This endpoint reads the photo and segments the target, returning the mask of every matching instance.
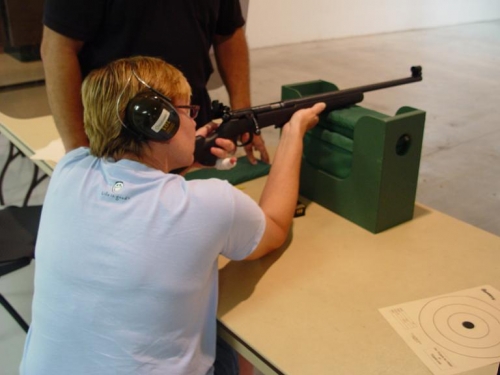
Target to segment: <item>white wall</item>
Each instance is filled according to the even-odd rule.
[[[406,30],[428,28],[498,19],[500,19],[500,0],[250,0],[246,33],[250,48],[257,48],[319,40]]]

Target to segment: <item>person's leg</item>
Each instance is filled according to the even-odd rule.
[[[216,351],[216,356],[214,364],[214,375],[240,375],[239,361],[237,352],[228,344],[223,340],[217,336]]]

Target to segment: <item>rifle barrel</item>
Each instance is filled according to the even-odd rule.
[[[362,94],[368,92],[382,89],[406,84],[415,82],[422,81],[422,69],[419,65],[411,67],[412,76],[407,78],[397,79],[389,81],[361,86],[352,88],[311,95],[300,98],[292,99],[253,107],[247,109],[232,111],[232,115],[236,117],[242,117],[251,112],[256,115],[267,112],[283,108],[287,108],[294,107],[300,104],[307,103],[321,102],[324,98],[330,100],[343,97],[354,97],[353,94]]]
[[[345,96],[350,95],[356,93],[363,93],[382,89],[406,84],[415,82],[422,81],[422,68],[419,66],[415,66],[411,68],[412,73],[412,77],[397,79],[393,80],[379,83],[372,84],[341,90],[319,94],[311,95],[310,98],[316,100],[320,102],[322,98],[331,98]],[[302,101],[307,98],[307,96],[302,98],[293,99],[281,102],[285,104],[294,105],[298,102]]]

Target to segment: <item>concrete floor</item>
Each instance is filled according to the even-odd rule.
[[[496,21],[441,28],[316,42],[253,50],[251,52],[252,98],[254,105],[279,101],[281,85],[318,79],[334,82],[341,89],[409,76],[410,65],[423,65],[423,82],[388,89],[366,94],[362,106],[393,115],[399,107],[406,105],[427,111],[427,116],[417,195],[417,201],[490,232],[500,236],[500,127],[498,123],[500,118],[500,21]],[[0,308],[0,372],[5,375],[16,374],[25,335],[6,313]],[[49,112],[42,87],[0,92],[0,111],[14,117],[25,117],[28,109],[39,115]],[[29,322],[33,288],[33,265],[0,279],[0,290]],[[34,166],[27,158],[15,160],[9,170],[4,188],[4,195],[8,204],[17,205],[21,203]],[[30,204],[42,204],[47,182],[43,182],[35,191]],[[263,131],[266,142],[271,147],[278,142],[278,131],[268,128]],[[11,76],[2,60],[0,67],[0,86],[11,82]],[[6,139],[0,136],[0,166],[4,162],[8,148]],[[227,102],[227,96],[223,89],[212,90],[212,97]],[[27,91],[36,93],[34,102],[25,103],[24,98]],[[30,65],[30,76],[38,77],[40,66]]]

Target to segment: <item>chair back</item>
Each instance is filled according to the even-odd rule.
[[[0,210],[0,277],[17,270],[30,264],[35,254],[35,246],[41,214],[42,206],[25,206],[21,207],[9,206]],[[30,326],[0,292],[0,303],[26,333]]]
[[[22,207],[10,206],[0,210],[0,265],[9,262],[25,258],[33,259],[36,240],[40,220],[42,205],[36,206],[26,206]],[[0,272],[0,276],[5,273]]]

